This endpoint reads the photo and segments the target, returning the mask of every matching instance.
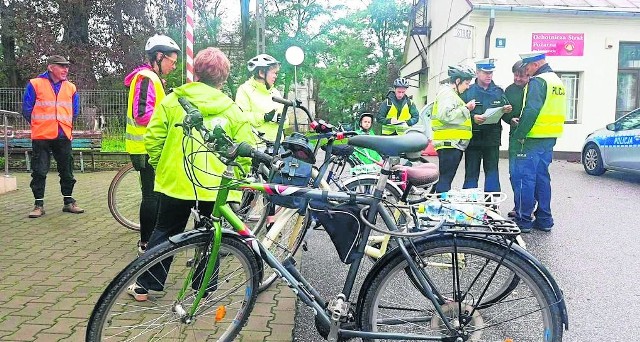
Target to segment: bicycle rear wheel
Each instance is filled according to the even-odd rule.
[[[430,241],[416,242],[416,249],[421,259],[427,265],[424,269],[435,287],[447,301],[441,307],[450,324],[467,336],[466,341],[562,341],[562,319],[553,289],[541,273],[522,257],[512,252],[508,253],[501,264],[506,246],[479,240],[459,237]],[[381,268],[360,298],[362,305],[359,309],[359,322],[363,330],[381,332],[410,333],[430,337],[453,337],[454,333],[449,332],[432,302],[415,289],[415,283],[406,275],[407,261],[399,255]],[[503,292],[502,287],[514,274],[520,279],[516,288],[504,297],[490,305],[483,305],[484,299],[493,292]],[[453,260],[458,264],[457,269],[449,267]]]
[[[246,322],[256,300],[257,294],[255,290],[258,284],[258,264],[254,254],[244,242],[239,239],[231,237],[223,237],[219,255],[219,262],[216,267],[205,296],[199,304],[194,316],[188,322],[186,313],[191,309],[202,275],[207,261],[211,235],[205,234],[192,237],[178,243],[168,241],[149,250],[123,270],[109,285],[103,293],[95,306],[88,323],[86,341],[139,341],[160,340],[183,341],[194,340],[233,341]],[[136,302],[127,292],[127,287],[135,282],[137,278],[155,266],[168,275],[164,285],[156,284],[154,288],[163,290],[156,292],[150,291],[148,301]],[[183,289],[187,292],[180,296]]]
[[[120,169],[111,182],[108,192],[108,207],[115,220],[128,229],[140,231],[140,218],[139,214],[142,197],[139,173],[134,169],[132,164],[130,163]]]

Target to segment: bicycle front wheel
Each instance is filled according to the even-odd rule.
[[[200,286],[208,258],[208,253],[211,239],[211,235],[198,235],[175,244],[168,241],[149,250],[120,273],[108,286],[96,304],[88,324],[86,341],[166,341],[233,341],[246,322],[256,300],[258,280],[258,264],[254,254],[244,242],[236,238],[223,237],[218,260],[204,297],[200,302],[193,316],[188,315],[192,307],[196,292]],[[164,285],[158,283],[149,287],[160,291],[150,291],[148,301],[136,302],[127,292],[127,288],[146,272],[156,275],[160,273],[167,276]]]
[[[129,229],[139,231],[140,229],[140,218],[139,214],[142,197],[139,172],[135,171],[131,162],[120,169],[111,182],[108,192],[108,208],[113,216],[120,224]]]
[[[368,288],[363,288],[364,299],[359,316],[362,329],[368,331],[418,334],[427,337],[449,338],[463,335],[465,341],[562,341],[562,321],[559,307],[553,290],[542,274],[523,257],[509,251],[502,261],[506,246],[474,239],[452,238],[416,243],[416,250],[424,266],[424,270],[435,288],[445,299],[445,304],[439,305],[444,314],[444,318],[436,312],[436,306],[417,289],[414,281],[408,276],[406,260],[400,255],[388,261],[375,277]],[[516,287],[503,298],[488,305],[483,305],[486,297],[493,293],[502,291],[507,279],[513,278],[514,274],[520,279]],[[455,331],[449,331],[444,322],[449,322]]]

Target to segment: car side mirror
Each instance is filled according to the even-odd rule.
[[[615,123],[611,123],[611,124],[606,125],[606,129],[612,131],[616,131],[616,127]]]

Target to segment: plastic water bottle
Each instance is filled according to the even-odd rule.
[[[453,203],[451,206],[449,221],[454,223],[463,224],[482,224],[486,214],[486,209],[484,206],[471,204],[460,204]]]
[[[451,190],[441,194],[441,199],[453,203],[476,202],[481,201],[484,197],[481,193],[479,189],[476,188],[474,189]]]
[[[443,206],[442,202],[436,200],[432,200],[423,205],[419,205],[418,209],[418,213],[428,217],[429,219],[434,220],[438,220],[442,218],[449,218],[449,209]]]

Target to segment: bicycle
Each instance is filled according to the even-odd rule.
[[[465,226],[419,220],[412,208],[413,226],[399,227],[380,198],[391,167],[399,161],[397,157],[386,158],[374,195],[361,195],[275,184],[263,184],[233,179],[234,159],[240,156],[262,161],[277,169],[283,165],[280,159],[257,151],[245,144],[234,145],[217,129],[207,133],[210,148],[227,166],[219,188],[213,215],[202,219],[205,227],[180,234],[153,248],[128,266],[111,282],[94,307],[87,328],[86,341],[152,339],[215,339],[221,341],[232,341],[242,328],[254,306],[263,262],[275,270],[304,304],[314,309],[318,331],[330,341],[359,337],[366,341],[375,339],[396,340],[466,341],[527,340],[561,341],[563,330],[568,328],[568,320],[562,292],[548,270],[530,254],[513,243],[513,237],[520,233],[516,225],[496,232],[486,223]],[[297,196],[314,201],[327,211],[339,212],[333,202],[355,206],[355,247],[346,251],[350,267],[342,292],[329,301],[325,300],[297,270],[292,255],[280,263],[261,243],[225,203],[229,190],[256,189],[274,197]],[[372,230],[391,235],[398,246],[380,258],[368,274],[356,300],[351,299],[354,282],[363,256],[366,240]],[[352,137],[349,144],[373,149],[390,156],[422,150],[427,142],[416,133],[392,140],[385,137]],[[125,288],[148,271],[164,270],[168,280],[148,290],[158,290],[150,302],[132,305]],[[512,275],[519,277],[518,287],[505,298],[489,303],[483,299],[504,285],[503,279]],[[317,216],[327,230],[338,220],[328,221]],[[386,229],[379,228],[375,219],[380,217]],[[224,219],[234,230],[221,228]],[[183,125],[198,121],[185,118]]]

